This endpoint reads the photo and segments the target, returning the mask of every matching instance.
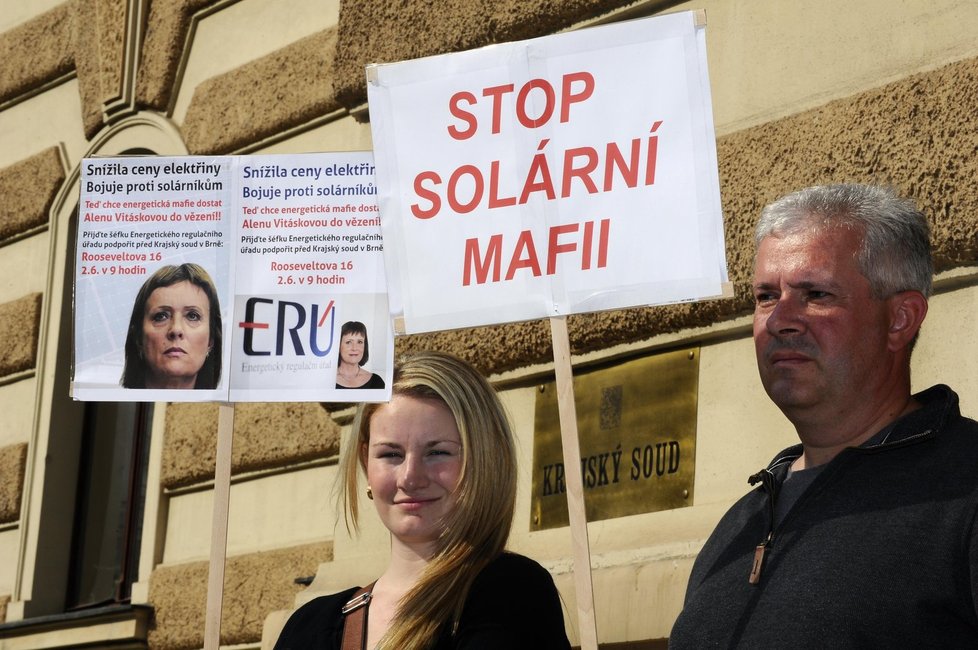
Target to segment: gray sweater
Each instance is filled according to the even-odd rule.
[[[861,448],[849,448],[827,463],[775,527],[772,522],[777,493],[791,459],[801,453],[801,445],[782,451],[769,468],[754,476],[761,484],[736,503],[720,522],[694,563],[683,610],[672,629],[669,648],[978,648],[978,615],[975,608],[978,585],[978,423],[960,415],[957,394],[940,384],[915,396],[925,406],[901,419]],[[756,584],[748,582],[759,546],[767,540]]]

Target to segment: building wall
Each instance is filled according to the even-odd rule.
[[[978,343],[961,328],[978,314],[978,40],[978,5],[967,0],[862,1],[706,0],[688,3],[616,0],[389,3],[385,0],[80,0],[31,2],[0,0],[0,329],[0,600],[0,620],[15,624],[59,605],[46,593],[38,564],[53,544],[51,520],[70,515],[70,505],[52,506],[52,490],[70,491],[71,477],[58,474],[59,462],[71,465],[58,434],[74,408],[66,396],[70,343],[62,323],[70,310],[70,216],[78,198],[78,170],[82,158],[142,147],[161,155],[290,152],[370,149],[363,65],[463,49],[664,11],[705,8],[728,260],[736,294],[731,300],[585,315],[568,319],[577,367],[690,346],[701,347],[695,492],[690,507],[597,522],[589,526],[599,638],[604,643],[664,639],[677,613],[692,560],[721,513],[747,489],[746,477],[794,438],[790,426],[767,400],[757,378],[749,332],[751,229],[761,206],[786,191],[814,183],[852,181],[887,183],[917,200],[931,219],[940,280],[914,360],[915,388],[942,380],[960,392],[964,412],[978,416]],[[379,522],[369,518],[359,538],[348,537],[329,496],[339,441],[348,426],[350,409],[314,404],[250,404],[237,406],[228,547],[230,560],[223,638],[227,644],[269,644],[295,602],[372,578],[383,568],[388,543]],[[206,405],[158,405],[154,421],[139,576],[132,600],[155,607],[155,623],[130,635],[160,649],[200,647],[211,512],[217,407]],[[577,639],[569,530],[528,531],[535,386],[549,377],[550,334],[545,321],[399,338],[396,350],[445,349],[471,360],[498,384],[518,430],[521,462],[517,515],[511,546],[551,568],[561,592],[572,638]],[[304,592],[292,580],[316,573],[316,581]],[[59,633],[66,647],[80,631],[69,627]]]

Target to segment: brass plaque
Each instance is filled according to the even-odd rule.
[[[574,391],[580,442],[581,464],[587,520],[593,521],[676,508],[691,505],[693,493],[699,357],[699,348],[661,354],[574,374]],[[551,382],[540,386],[536,401],[531,510],[531,531],[568,525],[566,486],[558,411],[556,384]]]

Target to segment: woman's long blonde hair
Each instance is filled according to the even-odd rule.
[[[516,457],[512,431],[504,409],[492,386],[471,365],[449,354],[426,351],[406,357],[395,366],[392,389],[393,395],[437,400],[446,405],[453,415],[462,441],[462,467],[456,490],[456,506],[447,516],[435,552],[418,581],[403,597],[388,630],[377,647],[389,650],[428,649],[444,627],[457,625],[470,587],[480,571],[503,551],[510,532],[516,497]],[[370,418],[384,404],[361,404],[357,411],[341,462],[339,497],[342,503],[348,529],[358,530],[359,478],[366,466],[363,451],[368,443]]]

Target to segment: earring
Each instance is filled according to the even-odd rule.
[[[368,486],[366,490],[366,495],[369,500],[373,500],[373,496],[372,489]]]

